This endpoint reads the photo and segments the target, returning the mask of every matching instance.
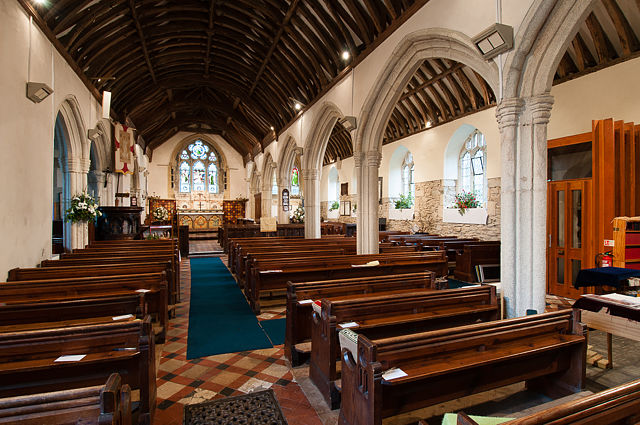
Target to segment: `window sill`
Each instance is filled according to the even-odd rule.
[[[389,210],[388,218],[392,220],[412,220],[414,216],[414,208],[404,209],[395,209],[392,204]]]
[[[461,215],[458,209],[452,208],[443,208],[443,222],[449,223],[474,224],[487,225],[488,214],[486,208],[475,208],[467,209],[464,215]]]

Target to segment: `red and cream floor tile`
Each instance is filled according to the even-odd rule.
[[[188,328],[190,288],[190,268],[188,259],[183,259],[181,267],[181,303],[177,306],[175,318],[170,320],[166,342],[163,347],[158,347],[159,360],[157,370],[157,404],[155,425],[167,425],[182,424],[184,405],[272,388],[290,425],[322,425],[320,419],[295,379],[285,360],[282,346],[266,349],[224,354],[189,360],[186,359]],[[284,308],[278,306],[266,308],[258,320],[267,320],[285,317]]]

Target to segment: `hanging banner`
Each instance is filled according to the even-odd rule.
[[[119,172],[125,174],[133,174],[134,164],[134,138],[133,129],[119,123],[115,125],[114,137],[115,151],[115,172]]]

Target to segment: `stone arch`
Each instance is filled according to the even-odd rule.
[[[556,69],[570,43],[577,33],[579,28],[593,9],[597,0],[535,0],[529,9],[515,37],[515,49],[508,54],[505,64],[503,77],[504,85],[503,93],[505,98],[534,96],[547,93],[551,88]]]
[[[458,31],[440,28],[429,28],[411,33],[404,37],[395,49],[379,75],[374,86],[367,96],[360,114],[360,121],[355,140],[355,152],[380,151],[385,127],[394,107],[404,88],[417,69],[425,59],[434,58],[443,58],[453,60],[465,64],[474,70],[485,79],[495,93],[498,93],[499,84],[498,69],[493,61],[489,62],[483,59],[468,36]]]
[[[87,190],[87,176],[90,164],[90,143],[77,99],[70,95],[65,98],[58,108],[54,125],[54,144],[56,139],[60,142],[63,153],[61,167],[64,177],[64,184],[61,199],[61,209],[63,213],[70,205],[71,196]],[[66,249],[83,248],[88,242],[88,223],[69,223],[64,221],[63,242]]]
[[[272,217],[272,202],[273,198],[272,189],[272,185],[274,172],[277,180],[278,176],[277,171],[277,164],[275,163],[271,154],[267,153],[263,161],[262,180],[262,216],[268,217]]]
[[[358,253],[378,253],[378,239],[376,235],[378,227],[378,192],[377,185],[383,135],[390,116],[404,88],[412,76],[425,59],[434,58],[445,58],[465,64],[478,73],[489,85],[495,93],[499,92],[499,77],[497,65],[492,61],[485,61],[468,36],[460,32],[441,28],[429,28],[410,33],[403,38],[393,52],[366,98],[361,111],[354,147],[356,167],[359,171],[358,192],[359,202],[358,221]]]
[[[305,142],[305,153],[303,157],[303,168],[302,172],[304,189],[305,221],[305,238],[321,238],[320,222],[321,218],[320,211],[320,181],[324,154],[330,138],[331,132],[338,120],[344,117],[339,108],[334,104],[330,102],[324,102],[320,108]]]
[[[253,161],[253,168],[251,176],[249,180],[249,199],[248,206],[249,210],[248,213],[248,217],[257,220],[255,213],[256,209],[255,202],[255,195],[261,192],[261,187],[262,183],[261,174],[257,169],[257,164]]]

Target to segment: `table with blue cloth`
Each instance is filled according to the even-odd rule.
[[[580,270],[575,280],[574,285],[575,288],[594,286],[601,286],[605,285],[612,286],[616,288],[620,288],[626,286],[626,279],[633,277],[640,277],[640,270],[612,267],[601,267],[597,268],[585,269]]]

